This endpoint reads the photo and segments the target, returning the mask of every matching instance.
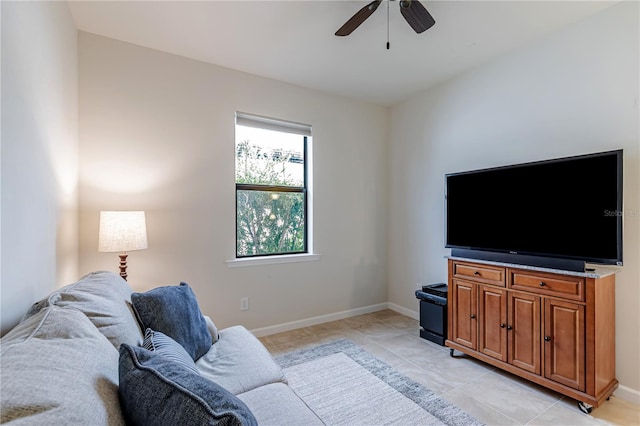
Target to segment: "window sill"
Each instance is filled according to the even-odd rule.
[[[228,268],[233,268],[255,266],[274,264],[293,263],[313,261],[316,261],[320,259],[320,254],[296,254],[294,255],[285,255],[269,256],[245,258],[241,258],[229,260],[226,261]]]

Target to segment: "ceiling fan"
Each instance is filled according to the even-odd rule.
[[[417,33],[421,33],[435,25],[435,21],[423,5],[417,0],[399,0],[401,14],[407,22],[414,30]],[[355,14],[339,29],[335,33],[336,36],[348,36],[370,16],[373,14],[382,2],[382,0],[374,0],[362,8]]]

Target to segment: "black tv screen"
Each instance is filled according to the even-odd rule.
[[[622,150],[612,151],[488,169],[446,174],[446,247],[521,255],[529,255],[606,264],[622,265]]]

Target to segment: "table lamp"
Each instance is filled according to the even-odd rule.
[[[144,249],[148,248],[145,217],[144,211],[100,211],[100,216],[98,252],[119,252],[120,262],[120,275],[125,281],[127,278],[127,252]]]

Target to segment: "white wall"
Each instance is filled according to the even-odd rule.
[[[390,127],[391,136],[389,278],[389,301],[416,312],[418,308],[413,292],[419,283],[447,282],[447,266],[444,256],[450,253],[444,246],[444,173],[624,148],[624,269],[616,277],[617,298],[616,302],[617,376],[626,391],[640,391],[640,374],[637,368],[640,350],[640,216],[640,179],[638,2],[624,2],[497,62],[483,67],[430,90],[392,108]]]
[[[80,272],[102,269],[117,271],[117,254],[97,252],[99,210],[146,210],[149,249],[129,253],[129,283],[138,290],[186,281],[194,288],[202,308],[221,327],[240,323],[252,329],[383,303],[387,300],[386,272],[387,174],[386,152],[388,111],[384,108],[329,95],[82,32],[79,36],[80,94]],[[314,237],[316,252],[321,254],[320,261],[229,269],[224,261],[235,258],[234,116],[238,111],[305,123],[313,125]],[[241,296],[250,296],[250,310],[239,311]]]
[[[2,230],[1,265],[1,328],[3,333],[16,323],[31,304],[60,285],[74,280],[78,273],[77,190],[77,31],[66,2],[20,2],[2,1],[2,52],[1,91],[2,95],[1,164],[1,226]]]

